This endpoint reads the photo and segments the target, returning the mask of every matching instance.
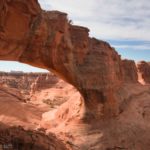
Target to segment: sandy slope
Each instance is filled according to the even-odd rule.
[[[30,127],[31,128],[35,128],[38,124],[39,120],[40,121],[42,113],[43,113],[41,110],[34,106],[30,104],[25,103],[22,98],[21,95],[18,94],[16,90],[15,92],[17,93],[12,93],[12,91],[9,92],[7,88],[7,91],[5,88],[1,88],[0,91],[0,121],[8,125],[14,126],[12,125],[18,125],[25,126],[26,128]]]
[[[150,150],[150,138],[149,134],[150,130],[150,85],[143,85],[139,83],[126,83],[118,90],[117,94],[117,98],[119,107],[119,111],[118,115],[114,118],[110,119],[92,120],[87,123],[81,120],[84,109],[83,104],[81,100],[80,95],[73,87],[64,82],[60,80],[57,84],[50,88],[34,92],[29,102],[25,103],[23,98],[20,93],[18,89],[0,88],[0,121],[8,125],[14,126],[19,125],[24,126],[25,128],[46,130],[47,134],[52,132],[64,142],[70,149],[77,150],[121,150],[119,149],[127,150]],[[42,100],[48,100],[48,103]]]

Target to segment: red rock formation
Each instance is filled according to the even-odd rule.
[[[148,62],[142,61],[140,62],[138,62],[137,65],[139,75],[143,80],[144,83],[148,83],[149,85],[150,81],[150,64]]]
[[[86,28],[77,26],[73,26],[68,23],[67,14],[56,11],[42,11],[39,5],[36,0],[28,1],[17,1],[19,0],[4,1],[0,0],[3,6],[0,10],[0,13],[3,14],[0,23],[1,27],[0,36],[0,59],[7,60],[14,60],[18,61],[50,70],[56,74],[61,78],[70,83],[78,89],[83,97],[85,103],[86,111],[85,113],[87,117],[89,113],[95,117],[100,117],[104,114],[111,116],[115,115],[117,111],[117,107],[114,93],[117,88],[122,80],[121,75],[121,62],[120,57],[117,53],[108,43],[89,37],[88,34],[89,30]],[[98,115],[97,112],[101,112]]]
[[[14,72],[0,72],[0,84],[4,86],[2,87],[6,87],[18,89],[25,94],[30,94],[30,91],[38,91],[52,87],[58,82],[58,78],[54,75],[51,73],[32,73]]]
[[[122,61],[122,66],[123,74],[123,78],[124,82],[126,82],[133,83],[131,82],[136,83],[138,82],[138,80],[137,69],[134,61],[130,60],[125,60],[127,59],[123,60]]]
[[[12,71],[14,72],[0,72],[0,90],[5,92],[14,97],[15,97],[20,100],[20,101],[33,103],[38,105],[38,104],[42,105],[42,103],[44,104],[48,104],[48,107],[60,106],[63,103],[72,95],[68,95],[72,92],[73,88],[72,86],[67,83],[63,81],[58,78],[54,74],[50,73],[27,73]],[[3,99],[6,97],[4,96],[2,99]],[[11,99],[11,98],[12,97],[8,98]]]
[[[22,150],[20,149],[27,150],[31,149],[34,150],[67,150],[68,148],[58,139],[53,134],[45,135],[45,133],[39,132],[37,131],[25,130],[21,127],[9,127],[5,125],[1,124],[0,125],[0,148],[3,149],[17,149]]]
[[[36,79],[33,81],[30,87],[32,93],[33,92],[38,91],[52,87],[58,82],[58,79],[55,75],[46,73],[36,73],[38,74],[34,73],[35,74],[37,75]]]
[[[52,71],[61,78],[74,86],[82,95],[81,101],[77,102],[79,96],[75,94],[75,98],[67,103],[55,113],[50,115],[61,120],[55,120],[48,122],[51,126],[50,131],[53,132],[72,145],[72,149],[79,149],[84,150],[89,149],[100,150],[114,150],[121,149],[138,150],[136,149],[145,150],[150,149],[150,138],[149,111],[150,101],[149,86],[144,86],[137,83],[136,82],[137,77],[134,64],[132,61],[121,61],[120,57],[117,53],[108,43],[89,37],[87,28],[72,25],[68,22],[66,14],[58,11],[42,11],[36,0],[27,1],[23,0],[10,0],[8,1],[0,0],[1,5],[0,10],[0,59],[5,60],[15,60]]]

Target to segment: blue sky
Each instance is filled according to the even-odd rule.
[[[118,52],[118,53],[122,55],[122,58],[133,59],[136,61],[143,60],[150,61],[150,5],[149,0],[87,0],[39,0],[42,8],[46,10],[57,10],[62,11],[68,13],[68,18],[73,20],[73,24],[85,26],[89,28],[91,37],[95,37],[99,39],[108,41]],[[18,63],[0,62],[0,70],[6,70],[4,71],[14,70],[33,71],[46,71],[44,70],[40,70],[26,65],[22,65]]]

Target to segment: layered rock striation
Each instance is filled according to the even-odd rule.
[[[125,83],[137,83],[138,82],[138,78],[137,69],[135,62],[133,60],[129,60],[125,59],[126,60],[122,60],[122,65],[123,79]]]
[[[18,89],[21,91],[22,91],[27,94],[27,93],[30,94],[30,92],[40,91],[41,90],[53,87],[59,80],[58,79],[54,74],[50,73],[28,73],[13,71],[9,72],[0,72],[0,83],[2,87],[7,87],[11,88]]]

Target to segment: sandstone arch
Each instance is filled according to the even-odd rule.
[[[70,24],[67,18],[67,14],[61,12],[55,11],[45,11],[41,9],[37,1],[38,0],[32,0],[28,1],[24,0],[12,0],[6,1],[0,0],[0,1],[5,7],[0,7],[0,14],[3,14],[0,20],[1,29],[0,32],[0,60],[8,60],[17,61],[39,67],[49,70],[53,72],[66,81],[71,84],[79,90],[83,98],[87,117],[89,113],[94,117],[100,117],[104,115],[109,116],[114,116],[117,112],[117,103],[115,99],[115,92],[119,87],[122,82],[122,78],[121,61],[120,57],[117,53],[108,43],[89,37],[89,31],[86,27],[75,26]]]
[[[67,18],[67,14],[56,11],[43,11],[36,0],[0,0],[0,8],[0,59],[17,61],[39,67],[44,68],[53,72],[66,81],[78,89],[82,95],[85,109],[84,119],[92,120],[92,123],[81,122],[81,131],[79,125],[74,125],[70,127],[77,127],[76,131],[68,128],[69,124],[63,124],[74,137],[68,139],[80,149],[100,149],[104,150],[109,149],[145,149],[150,149],[149,140],[150,142],[150,115],[149,108],[150,105],[149,82],[146,87],[138,83],[137,78],[137,70],[134,61],[124,60],[122,61],[120,57],[117,53],[108,43],[89,37],[87,28],[71,25]],[[142,62],[142,63],[138,65],[138,70],[145,78],[145,82],[149,81],[147,77],[149,74],[149,66]],[[55,132],[56,130],[62,132],[62,126],[61,121],[58,121],[61,127],[51,128],[51,131]],[[108,119],[108,118],[116,115],[118,116],[112,119]],[[144,69],[140,68],[144,65]],[[93,121],[95,117],[97,120]],[[98,120],[98,118],[104,118]],[[79,134],[73,134],[77,132]]]

